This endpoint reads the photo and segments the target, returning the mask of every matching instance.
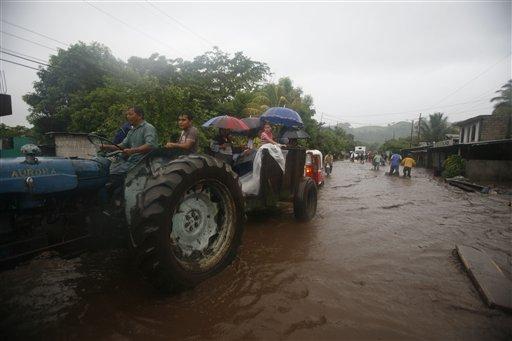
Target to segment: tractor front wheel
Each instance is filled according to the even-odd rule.
[[[231,263],[235,257],[240,244],[243,230],[243,197],[237,176],[228,165],[208,156],[190,155],[172,161],[160,170],[156,184],[146,189],[143,194],[144,211],[142,213],[143,219],[134,232],[140,241],[136,247],[138,262],[143,273],[157,289],[168,292],[191,287],[219,272]]]

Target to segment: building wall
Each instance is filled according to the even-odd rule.
[[[509,138],[511,137],[507,135],[510,128],[510,115],[497,115],[495,114],[484,118],[480,133],[480,140],[482,141],[499,140]]]
[[[427,168],[432,168],[435,176],[440,176],[443,170],[444,170],[443,165],[444,161],[450,156],[453,155],[458,154],[459,149],[458,145],[453,145],[453,146],[437,148],[428,148],[428,156],[427,160],[428,164]]]
[[[465,125],[460,127],[459,139],[460,143],[466,143],[477,142],[481,140],[481,136],[480,132],[481,132],[482,121],[480,120],[478,121],[474,121]]]
[[[93,144],[88,140],[86,136],[80,135],[59,135],[54,136],[55,146],[55,152],[56,156],[65,157],[73,157],[90,158],[96,155],[96,150]]]
[[[0,158],[4,158],[17,157],[24,156],[21,152],[21,147],[26,144],[34,144],[35,142],[32,138],[23,136],[19,137],[13,137],[12,140],[13,140],[12,147],[14,148],[5,149],[7,148],[0,147]]]
[[[473,181],[488,181],[497,183],[512,182],[512,161],[508,160],[466,160],[466,177]]]

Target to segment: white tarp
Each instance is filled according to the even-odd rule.
[[[262,153],[264,149],[268,150],[269,154],[275,159],[284,173],[285,169],[285,158],[281,149],[279,146],[272,144],[268,143],[261,146],[258,150],[256,154],[254,159],[253,168],[252,172],[245,175],[240,178],[244,195],[258,195],[260,188],[260,179],[262,159]]]

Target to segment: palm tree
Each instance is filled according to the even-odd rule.
[[[435,113],[429,115],[428,122],[424,121],[421,122],[420,132],[423,139],[427,141],[440,141],[445,139],[445,135],[451,132],[452,129],[447,121],[447,117],[444,117],[443,113]]]
[[[506,134],[506,138],[512,138],[512,79],[502,86],[500,90],[496,91],[500,95],[491,99],[491,102],[496,102],[494,106],[493,115],[499,115],[508,116],[507,130]]]
[[[254,97],[244,110],[244,113],[255,116],[259,115],[271,107],[287,107],[297,110],[302,106],[301,91],[294,89],[289,78],[283,78],[279,80],[278,84],[267,84],[259,91],[255,93]]]
[[[496,102],[494,106],[493,114],[510,113],[512,112],[512,79],[502,86],[500,90],[496,91],[499,95],[499,96],[492,98],[490,102]]]

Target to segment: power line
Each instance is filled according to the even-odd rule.
[[[37,68],[36,68],[23,64],[8,60],[1,58],[0,59],[0,60],[6,62],[18,65],[24,67],[38,71],[40,70]]]
[[[462,104],[471,103],[478,103],[475,105],[473,105],[466,109],[456,111],[451,113],[449,112],[445,112],[445,115],[448,117],[455,115],[466,114],[471,111],[476,111],[486,109],[490,106],[481,106],[480,102],[488,100],[486,99],[481,100],[471,101],[458,103],[458,105]],[[332,116],[324,114],[324,120],[326,119],[330,121],[341,121],[342,118]],[[351,120],[343,120],[346,122],[353,124],[369,125],[370,123],[355,122]],[[413,118],[414,113],[410,112],[399,113],[402,114],[410,114],[410,118],[405,118],[402,120],[408,120]],[[369,114],[364,116],[370,116]]]
[[[0,52],[4,54],[5,54],[18,58],[28,61],[38,64],[46,66],[51,66],[48,64],[39,62],[35,60],[27,58],[11,53],[3,51]]]
[[[215,44],[197,33],[192,30],[179,21],[175,18],[171,16],[166,12],[161,9],[152,3],[148,0],[145,0],[149,5],[162,14],[179,25],[180,26],[185,30],[192,34],[201,40],[209,46],[213,47],[216,45]]]
[[[493,105],[490,103],[486,105],[488,106],[479,106],[479,104],[474,105],[469,107],[470,108],[464,108],[466,109],[456,111],[457,114],[457,112],[461,113],[466,112],[473,110],[478,110],[488,108]],[[474,109],[477,107],[478,107],[478,109]]]
[[[21,52],[11,50],[6,48],[2,46],[1,49],[5,51],[17,54],[24,57],[29,58],[40,61],[42,63],[46,63],[47,61],[41,58],[35,57],[21,53]]]
[[[439,101],[434,105],[427,108],[418,109],[400,112],[388,113],[378,114],[364,115],[365,117],[376,116],[389,116],[407,114],[414,112],[425,111],[427,110],[438,109],[465,104],[474,103],[485,101],[489,99],[481,99],[472,101],[462,102],[457,103],[438,106],[443,101],[461,90],[472,82],[480,77],[486,73],[512,55],[510,52],[508,55],[500,59],[496,62],[465,83],[454,91]],[[468,110],[470,110],[476,106],[474,106]],[[354,117],[354,115],[350,116],[347,117]],[[495,92],[494,90],[490,93]],[[484,93],[488,94],[489,92]],[[483,109],[487,107],[481,108]]]
[[[463,111],[447,114],[448,118],[450,116],[455,116],[465,114],[470,114],[470,112],[475,112],[480,111],[485,109],[489,109],[489,107],[487,106],[485,107],[480,107],[476,108],[474,107]],[[491,112],[492,114],[492,111]]]
[[[486,101],[489,99],[479,99],[477,100],[470,101],[455,103],[449,104],[437,107],[433,107],[417,109],[399,112],[392,112],[376,114],[364,115],[348,115],[347,117],[363,116],[367,117],[376,116],[391,116],[396,115],[409,114],[421,111],[425,111],[427,110],[436,108],[440,110],[443,108],[456,106],[466,104]],[[329,116],[332,117],[334,116]]]
[[[39,46],[52,50],[57,52],[58,50],[52,47],[35,42],[29,39],[24,38],[10,33],[4,31],[0,31],[3,34],[14,37],[18,39],[26,41]]]
[[[430,110],[435,109],[440,109],[448,107],[471,103],[481,102],[488,99],[482,99],[471,101],[457,103],[440,106],[438,106],[439,104],[464,88],[472,82],[480,77],[486,73],[512,55],[512,52],[505,57],[501,58],[465,83],[433,105],[429,107],[425,108],[406,111],[400,112],[395,112],[376,114],[364,115],[365,117],[376,116],[391,116],[396,115],[409,114],[413,112],[417,112]],[[349,115],[348,117],[362,116],[360,115]],[[490,93],[495,92],[494,90]],[[488,94],[489,92],[484,93]]]
[[[65,43],[53,38],[43,34],[37,32],[27,28],[21,26],[16,24],[14,24],[3,19],[1,19],[1,21],[7,24],[21,29],[32,33],[45,38],[53,41],[63,45],[66,47],[70,46],[68,45],[70,44]]]
[[[172,46],[168,44],[137,28],[122,20],[118,18],[106,11],[100,8],[85,0],[82,1],[97,10],[113,19],[129,28],[134,31],[135,31],[154,41],[158,42],[158,43],[167,47],[176,52],[183,54],[183,53]]]
[[[417,112],[424,111],[431,109],[436,108],[436,107],[429,107],[431,108],[426,108],[410,110],[406,111],[398,112],[393,112],[376,114],[364,115],[348,115],[344,117],[355,117],[362,116],[366,117],[381,116],[390,116],[407,114],[416,115]],[[481,98],[480,99],[462,102],[454,103],[449,104],[437,107],[439,111],[443,108],[451,107],[466,104],[483,102],[484,101],[488,101],[488,99],[481,96],[477,96]],[[340,120],[340,117],[331,116],[331,115],[324,114],[324,115],[333,119]],[[494,92],[494,90],[490,92],[488,91],[482,95],[486,96]]]
[[[511,56],[512,52],[505,56],[506,57],[500,59],[496,62],[484,70],[474,77],[452,92],[433,105],[434,107],[445,100],[450,97],[464,88],[472,82],[480,77],[489,71],[504,60]]]

